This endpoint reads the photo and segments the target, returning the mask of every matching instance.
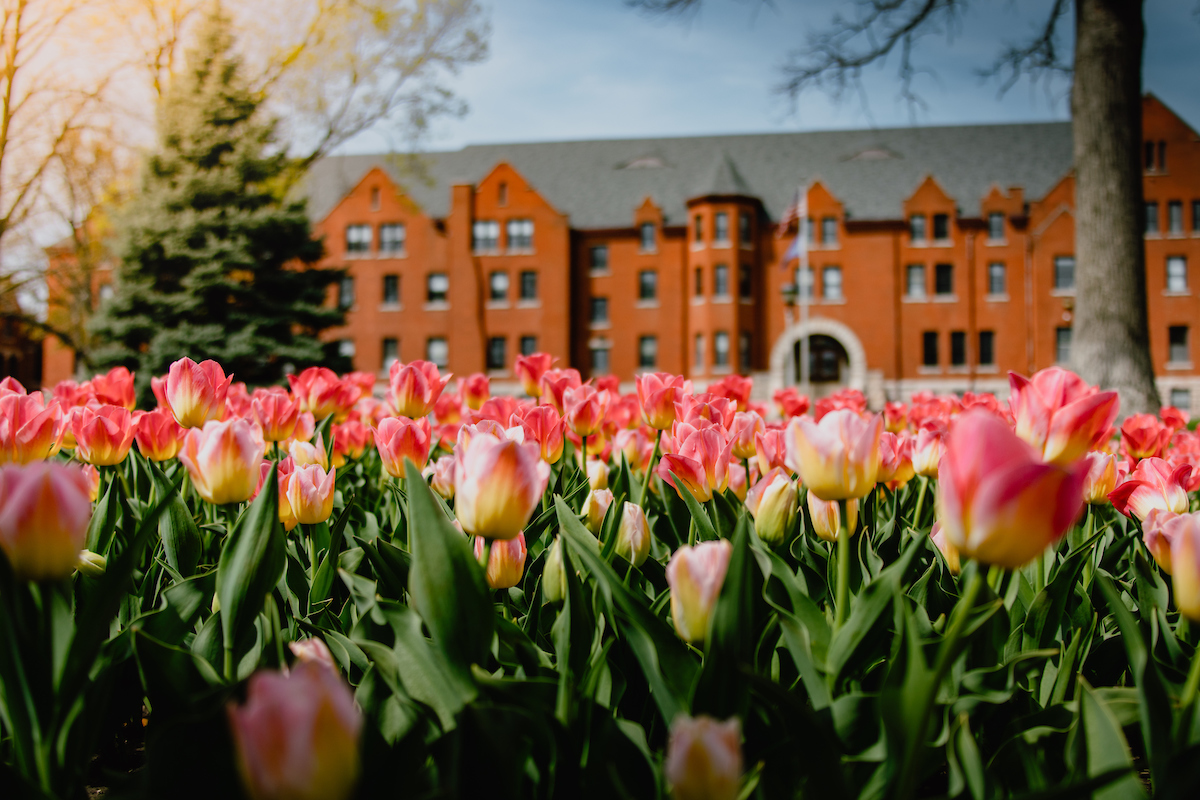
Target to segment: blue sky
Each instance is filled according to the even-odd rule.
[[[787,51],[803,43],[806,31],[825,26],[837,10],[853,10],[846,0],[774,0],[774,7],[759,0],[706,0],[699,14],[684,18],[650,18],[616,0],[485,0],[492,26],[489,60],[467,68],[448,83],[470,107],[465,117],[437,122],[426,145],[430,150],[453,149],[472,143],[804,130],[1061,119],[1068,117],[1067,84],[1020,83],[999,98],[997,81],[982,81],[974,71],[989,64],[1003,43],[1023,39],[1041,19],[1049,0],[977,0],[948,43],[945,36],[931,35],[921,43],[915,62],[930,71],[919,75],[916,86],[928,107],[914,110],[899,97],[894,61],[864,74],[866,108],[858,96],[837,103],[816,91],[803,94],[795,111],[773,89]],[[1193,0],[1146,0],[1147,34],[1143,84],[1195,126],[1200,128],[1200,22]],[[347,153],[387,150],[387,138],[376,133],[359,137],[344,149]]]

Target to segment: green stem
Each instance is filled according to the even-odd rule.
[[[835,632],[841,628],[847,615],[848,607],[850,544],[850,534],[848,527],[847,501],[842,499],[838,501],[839,513],[839,528],[836,546],[837,550],[837,577],[834,630]]]
[[[1190,717],[1191,708],[1196,699],[1198,691],[1200,688],[1200,652],[1196,652],[1193,656],[1187,678],[1185,682],[1180,702],[1182,710]]]
[[[922,511],[929,482],[928,478],[924,476],[919,476],[920,480],[920,487],[918,497],[912,522],[915,529],[920,529]]]
[[[693,547],[696,545],[697,531],[696,523],[694,518],[689,518],[689,523],[688,546]]]
[[[647,464],[639,499],[638,504],[644,509],[655,461],[659,454],[661,442],[662,432],[658,431],[650,460]]]
[[[479,562],[486,575],[486,573],[490,560],[490,555],[492,544],[492,539],[485,539],[482,553],[481,554]]]

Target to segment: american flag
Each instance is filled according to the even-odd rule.
[[[787,233],[792,223],[801,219],[801,206],[802,202],[800,190],[798,190],[792,202],[785,210],[778,224],[776,234],[777,238],[783,238]]]

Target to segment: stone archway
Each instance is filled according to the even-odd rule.
[[[793,348],[803,337],[821,335],[835,339],[844,349],[847,356],[847,377],[845,383],[846,387],[866,392],[867,386],[867,366],[865,350],[861,341],[851,328],[839,321],[822,317],[815,317],[802,324],[794,324],[785,329],[773,345],[770,356],[769,384],[772,392],[789,384],[788,367],[793,355]]]

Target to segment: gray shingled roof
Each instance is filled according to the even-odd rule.
[[[480,182],[498,162],[509,161],[556,209],[569,215],[573,227],[583,229],[631,226],[635,209],[647,195],[663,208],[669,224],[683,224],[688,197],[736,189],[761,199],[770,217],[777,220],[800,186],[818,178],[844,203],[850,219],[900,219],[903,202],[929,174],[956,200],[963,215],[978,215],[980,201],[995,183],[1001,187],[1022,186],[1031,200],[1044,196],[1072,167],[1072,133],[1068,122],[664,138],[478,145],[424,155],[425,181],[384,155],[332,156],[313,165],[308,178],[309,210],[314,220],[322,220],[373,165],[383,166],[429,214],[443,218],[449,210],[451,184]]]

